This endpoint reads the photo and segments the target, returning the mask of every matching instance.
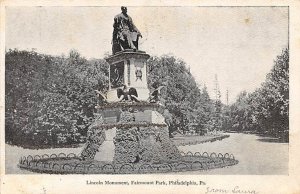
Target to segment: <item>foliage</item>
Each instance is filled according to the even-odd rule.
[[[224,123],[228,126],[223,128],[242,132],[249,131],[261,133],[281,138],[285,141],[288,141],[289,123],[289,52],[286,48],[279,57],[274,61],[274,65],[269,74],[267,74],[265,82],[261,86],[252,93],[248,93],[244,91],[240,93],[235,103],[229,107],[225,112],[230,117]]]
[[[107,86],[107,64],[102,60],[94,60],[88,61],[82,57],[77,51],[72,50],[67,58],[63,57],[57,57],[25,51],[9,50],[6,54],[6,71],[5,69],[6,79],[5,83],[6,89],[5,97],[6,105],[5,119],[6,133],[6,142],[23,146],[38,145],[46,145],[53,146],[58,143],[63,143],[67,144],[79,142],[81,137],[85,135],[86,129],[91,123],[93,119],[94,108],[97,104],[97,100],[93,90],[98,89],[106,90]]]
[[[52,56],[28,51],[10,50],[6,52],[5,65],[5,129],[6,142],[17,145],[26,146],[42,145],[55,146],[59,144],[69,144],[81,142],[86,136],[87,129],[94,120],[95,107],[98,103],[94,90],[99,90],[105,92],[108,88],[108,64],[102,59],[85,59],[75,50],[70,51],[69,56]],[[235,103],[229,106],[225,106],[219,102],[211,100],[205,86],[201,88],[197,83],[187,68],[185,62],[172,56],[151,57],[148,62],[148,83],[150,90],[165,84],[162,90],[162,102],[168,110],[165,114],[170,133],[177,131],[184,133],[194,131],[199,135],[215,129],[232,130],[241,132],[250,131],[269,134],[287,140],[288,136],[289,98],[289,57],[287,48],[276,60],[272,69],[262,86],[252,93],[241,92]]]
[[[149,88],[153,88],[164,85],[165,87],[162,92],[162,96],[166,107],[170,113],[172,122],[169,129],[170,133],[177,130],[180,130],[185,133],[194,128],[197,133],[201,133],[201,131],[207,129],[207,124],[212,113],[213,104],[209,97],[206,86],[201,91],[193,77],[187,69],[185,62],[172,56],[163,56],[161,57],[151,57],[148,62],[149,67],[148,70],[148,78]]]
[[[33,52],[13,50],[9,50],[6,54],[6,91],[5,95],[6,105],[5,121],[6,131],[6,142],[23,146],[45,145],[54,146],[58,144],[68,144],[77,143],[83,140],[86,135],[87,128],[93,122],[95,109],[97,102],[97,98],[94,92],[95,89],[105,92],[108,86],[108,64],[103,60],[93,59],[87,60],[79,55],[78,51],[71,50],[68,57],[60,56],[52,56]],[[149,61],[149,76],[148,83],[151,88],[164,84],[166,89],[163,95],[168,111],[164,114],[167,118],[170,128],[170,132],[181,129],[184,133],[194,128],[197,133],[203,133],[203,130],[207,128],[213,106],[206,89],[200,90],[191,74],[186,68],[186,64],[182,61],[170,56],[165,56],[161,57],[152,57]]]

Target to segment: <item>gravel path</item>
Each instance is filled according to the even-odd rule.
[[[201,174],[239,174],[260,175],[264,174],[269,175],[277,175],[281,174],[288,175],[288,170],[289,152],[288,143],[279,143],[273,142],[271,138],[266,138],[251,134],[230,133],[230,137],[222,140],[214,142],[188,146],[179,146],[179,150],[185,152],[189,151],[194,152],[205,152],[228,153],[232,153],[239,162],[237,165],[225,168],[206,171],[201,172]],[[200,172],[189,172],[183,174],[196,174]]]

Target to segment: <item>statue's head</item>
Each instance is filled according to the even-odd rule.
[[[127,12],[127,7],[123,6],[121,8],[122,13],[126,14]]]

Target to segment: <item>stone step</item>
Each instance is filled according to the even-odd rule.
[[[112,162],[113,160],[114,155],[115,151],[115,146],[113,140],[116,134],[116,128],[112,128],[105,131],[106,138],[104,142],[103,142],[99,148],[99,150],[96,154],[94,159],[99,161],[103,161]]]

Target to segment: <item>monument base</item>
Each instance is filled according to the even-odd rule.
[[[114,138],[115,148],[115,152],[114,161],[118,163],[140,163],[138,162],[147,163],[154,163],[175,162],[181,160],[181,156],[177,148],[169,138],[168,128],[166,127],[148,126],[150,127],[136,127],[122,128],[118,128],[116,132],[116,137]]]

